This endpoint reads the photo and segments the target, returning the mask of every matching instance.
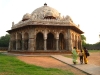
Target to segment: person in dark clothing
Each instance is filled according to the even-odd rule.
[[[79,54],[80,59],[80,63],[83,64],[83,51],[81,50]]]
[[[87,49],[86,48],[85,46],[84,49],[84,53],[83,51],[84,55],[83,53],[84,59],[84,63],[87,64],[88,63],[87,56],[89,56],[89,53]]]
[[[88,51],[85,46],[84,48],[84,52],[86,56],[87,59],[87,57],[89,52]]]

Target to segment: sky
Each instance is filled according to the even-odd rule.
[[[100,32],[100,2],[99,2],[100,0],[0,0],[0,36],[3,36],[8,33],[6,31],[11,29],[12,26],[12,22],[17,23],[21,20],[22,20],[23,15],[27,13],[31,14],[34,10],[44,5],[44,3],[47,3],[47,5],[57,10],[58,10],[59,14],[60,12],[62,17],[63,16],[69,15],[72,18],[73,22],[77,25],[79,24],[80,25],[80,29],[83,31],[86,38],[86,43],[93,44],[99,42],[100,40],[99,36]]]

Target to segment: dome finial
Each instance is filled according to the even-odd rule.
[[[47,3],[44,3],[44,6],[47,6]]]

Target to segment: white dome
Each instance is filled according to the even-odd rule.
[[[57,18],[55,19],[60,18],[60,13],[55,9],[48,6],[47,5],[45,2],[44,6],[41,7],[34,10],[31,14],[32,18],[34,18],[43,19],[44,17],[51,16]]]

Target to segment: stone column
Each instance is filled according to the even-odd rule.
[[[28,47],[28,51],[34,51],[35,49],[35,32],[34,28],[31,27],[29,30],[29,36]]]
[[[13,48],[11,39],[9,42],[9,46],[8,51],[11,51]]]
[[[44,49],[46,52],[47,48],[47,30],[45,28],[44,33]]]
[[[68,39],[65,39],[65,45],[66,43],[65,49],[68,50]]]
[[[56,50],[58,51],[59,50],[58,45],[59,38],[59,34],[60,33],[56,32]]]
[[[8,51],[12,50],[11,49],[11,41],[9,41],[9,46]]]
[[[76,47],[78,50],[78,41],[76,39]]]
[[[17,32],[15,36],[16,44],[16,50],[18,50],[18,41],[17,37],[18,39]]]
[[[34,38],[29,38],[28,47],[29,52],[30,51],[34,51]]]
[[[71,51],[72,51],[72,46],[73,48],[72,44],[71,33],[69,28],[68,31],[68,50]]]
[[[58,51],[59,50],[58,45],[58,40],[60,39],[56,39],[56,50]]]
[[[47,50],[47,41],[48,40],[44,39],[44,50]]]

